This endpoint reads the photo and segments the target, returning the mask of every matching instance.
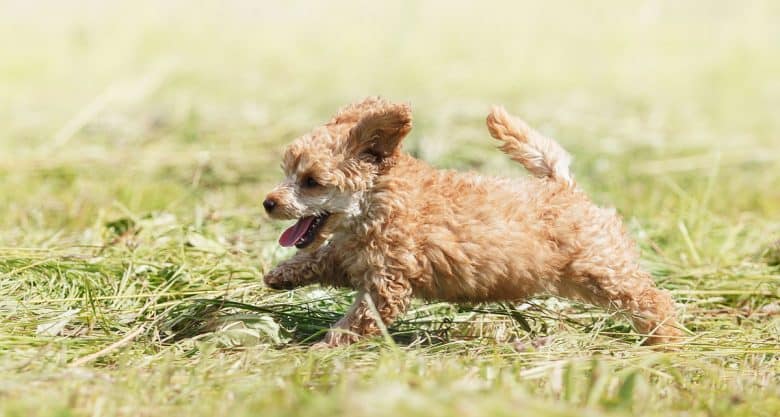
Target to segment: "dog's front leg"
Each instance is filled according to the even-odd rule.
[[[283,262],[264,276],[264,281],[267,286],[274,289],[290,289],[315,283],[322,283],[335,286],[349,286],[348,279],[338,266],[339,263],[335,249],[330,244],[319,248],[312,252],[298,252],[290,259]]]
[[[379,319],[384,326],[389,326],[397,317],[405,312],[410,302],[412,293],[410,284],[402,278],[389,275],[375,275],[366,282],[365,288],[358,291],[354,302],[345,316],[336,323],[327,333],[323,342],[319,343],[317,347],[332,347],[349,344],[355,342],[361,337],[375,335],[380,333]]]

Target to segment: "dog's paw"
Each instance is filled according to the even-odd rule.
[[[324,341],[321,341],[311,345],[310,349],[313,350],[327,350],[332,348],[335,347],[330,345]]]
[[[272,289],[281,290],[290,290],[296,287],[295,282],[285,271],[283,268],[277,268],[267,273],[264,277],[264,281],[265,285]]]
[[[323,344],[330,348],[349,345],[358,341],[359,337],[357,334],[337,328],[336,328],[329,331],[324,338],[323,341],[317,344]]]

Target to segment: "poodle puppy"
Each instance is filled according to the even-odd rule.
[[[322,343],[328,346],[347,344],[380,331],[379,319],[386,326],[406,311],[412,297],[455,302],[520,301],[539,294],[553,294],[629,313],[637,330],[647,336],[645,344],[669,343],[681,336],[671,296],[655,287],[652,277],[639,267],[636,245],[626,233],[615,210],[596,207],[575,183],[569,170],[570,157],[561,146],[496,106],[487,117],[487,128],[505,154],[529,170],[533,177],[510,179],[437,169],[401,151],[401,143],[412,127],[411,107],[374,97],[342,108],[330,121],[291,143],[285,150],[282,165],[286,178],[268,194],[262,205],[273,219],[298,219],[278,240],[283,247],[296,246],[299,252],[266,274],[263,281],[273,289],[286,289],[316,283],[357,289],[357,297],[345,316],[330,329]]]

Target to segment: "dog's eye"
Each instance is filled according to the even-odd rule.
[[[309,176],[308,176],[303,179],[302,184],[305,188],[315,188],[320,186],[320,185],[313,177]]]

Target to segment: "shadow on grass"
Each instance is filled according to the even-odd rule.
[[[214,332],[227,323],[240,321],[244,323],[261,322],[270,318],[280,326],[280,331],[289,344],[310,345],[320,340],[331,325],[337,321],[350,306],[344,302],[336,302],[330,298],[303,302],[256,305],[221,298],[188,300],[169,312],[169,317],[161,323],[162,330],[168,336],[164,341],[173,342]],[[539,305],[531,303],[523,312],[511,305],[503,304],[493,304],[470,306],[441,303],[414,309],[398,320],[388,329],[395,342],[400,345],[440,345],[456,340],[472,340],[480,337],[483,332],[475,328],[486,323],[474,319],[478,315],[498,316],[503,326],[507,326],[515,337],[527,336],[533,338],[544,336],[551,332],[548,323],[557,322],[589,332],[596,326],[595,322],[588,325],[557,312],[553,317],[550,311]]]

